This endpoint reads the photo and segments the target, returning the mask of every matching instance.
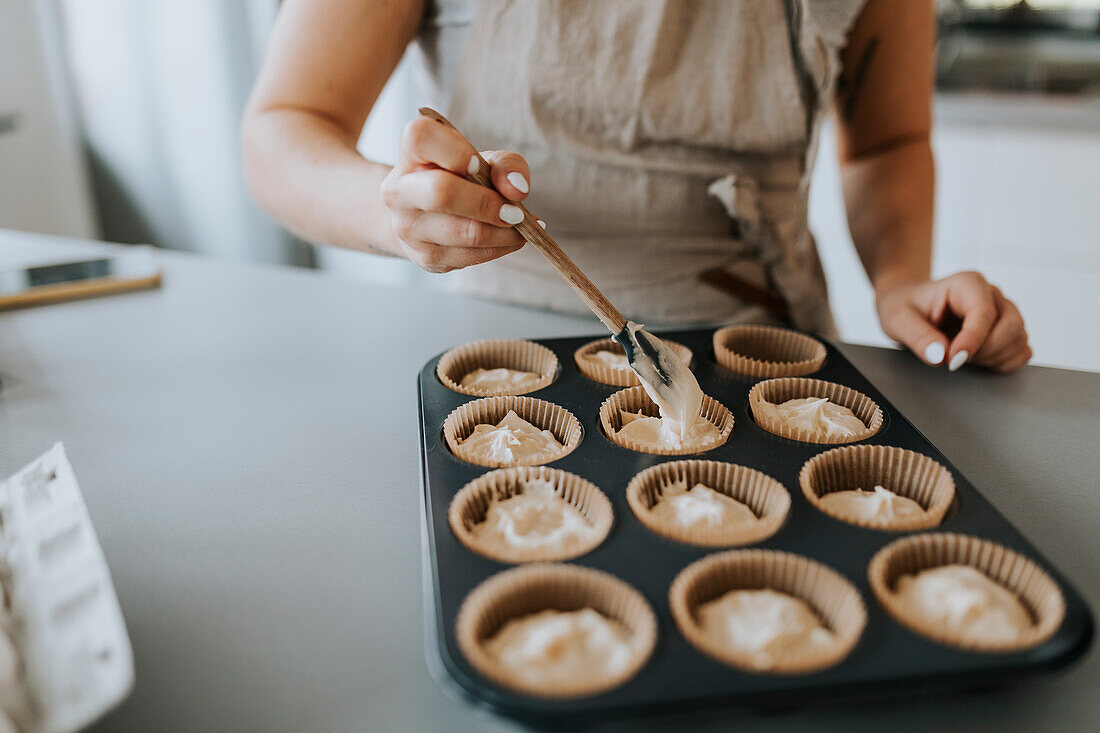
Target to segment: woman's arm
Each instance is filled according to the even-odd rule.
[[[875,290],[877,311],[884,331],[932,365],[947,361],[953,371],[967,361],[1008,372],[1026,364],[1031,355],[1023,320],[1015,306],[977,272],[960,273],[937,281],[930,280],[935,176],[930,141],[933,74],[934,12],[932,0],[870,0],[853,28],[842,56],[843,71],[836,101],[841,169],[850,230],[857,250]]]
[[[355,145],[367,116],[416,31],[423,12],[422,0],[287,0],[282,4],[263,66],[246,109],[242,126],[246,182],[259,204],[291,230],[308,240],[383,254],[407,257],[426,270],[441,272],[496,258],[521,247],[524,242],[505,219],[512,218],[508,201],[519,201],[527,194],[529,174],[523,158],[499,151],[485,156],[493,166],[494,183],[508,198],[461,178],[473,152],[458,135],[424,118],[411,121],[403,134],[398,164],[394,168],[362,158]]]

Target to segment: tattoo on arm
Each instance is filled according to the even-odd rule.
[[[838,81],[838,96],[842,98],[841,112],[845,121],[851,121],[854,117],[856,107],[869,68],[877,52],[880,42],[879,36],[872,36],[867,42],[863,49],[856,67],[850,77],[842,75]]]

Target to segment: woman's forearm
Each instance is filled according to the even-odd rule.
[[[379,188],[390,167],[364,159],[355,149],[356,135],[337,123],[311,111],[288,108],[273,108],[247,114],[243,126],[245,173],[248,185],[258,203],[289,229],[306,240],[381,254],[398,255],[402,251],[382,202]]]
[[[863,265],[877,293],[901,284],[923,281],[930,277],[932,245],[934,196],[934,161],[927,137],[921,136],[896,144],[884,146],[842,163],[842,179],[851,235]]]

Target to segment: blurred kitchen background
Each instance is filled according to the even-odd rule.
[[[0,0],[0,227],[185,250],[233,260],[294,264],[375,283],[418,283],[430,288],[434,279],[404,262],[307,245],[284,232],[252,204],[242,180],[238,124],[279,0]],[[1100,371],[1100,0],[940,0],[935,142],[938,164],[935,273],[978,268],[1020,304],[1032,336],[1036,363]],[[851,246],[844,216],[832,134],[825,132],[812,198],[811,217],[830,279],[833,305],[845,341],[888,344],[874,317],[871,290]],[[420,101],[413,48],[390,83],[361,136],[360,149],[374,159],[392,163],[400,130]]]

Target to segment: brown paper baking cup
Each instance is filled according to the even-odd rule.
[[[763,325],[748,324],[730,326],[717,330],[712,337],[716,360],[722,367],[746,376],[761,378],[788,377],[806,375],[818,370],[826,358],[826,349],[821,342],[807,335],[785,328]]]
[[[661,448],[644,445],[630,439],[619,436],[616,432],[622,428],[621,410],[653,417],[659,417],[659,408],[649,397],[642,386],[623,389],[614,393],[603,402],[599,411],[600,424],[608,439],[624,448],[640,452],[659,455],[685,455],[698,454],[717,448],[726,442],[733,429],[734,419],[730,411],[710,396],[704,395],[702,406],[701,415],[719,429],[719,437],[700,445],[680,448]]]
[[[623,581],[605,572],[573,565],[551,564],[535,564],[504,571],[490,578],[474,589],[464,601],[457,616],[456,635],[461,652],[480,674],[500,685],[531,696],[550,698],[572,698],[592,695],[618,687],[634,676],[647,662],[656,644],[657,632],[656,616],[642,594]],[[629,664],[616,675],[597,680],[575,680],[566,684],[532,686],[516,678],[485,649],[484,643],[494,637],[506,621],[550,609],[566,612],[579,610],[589,608],[623,625],[628,632],[633,656]]]
[[[665,537],[688,544],[706,547],[724,547],[752,544],[763,540],[775,534],[785,521],[791,502],[790,494],[777,480],[759,471],[744,466],[715,461],[689,459],[658,464],[639,473],[628,484],[626,494],[628,503],[635,516],[646,528]],[[686,481],[689,489],[696,484],[700,483],[747,505],[759,519],[752,527],[727,526],[683,527],[662,521],[651,511],[661,498],[663,488],[671,483]]]
[[[522,396],[498,396],[482,398],[463,404],[450,413],[443,423],[444,440],[454,456],[473,463],[493,468],[502,468],[511,465],[495,461],[481,461],[463,456],[459,444],[472,433],[476,425],[483,424],[497,425],[510,410],[514,410],[520,417],[541,429],[550,431],[563,446],[559,454],[539,463],[548,463],[561,458],[573,451],[580,442],[582,431],[581,425],[577,418],[559,405],[535,398]]]
[[[796,377],[785,377],[765,380],[754,385],[749,393],[749,404],[755,422],[761,427],[776,435],[798,441],[822,444],[852,443],[870,437],[879,431],[883,422],[882,409],[872,400],[858,391],[842,385],[822,380]],[[786,421],[763,411],[760,407],[762,401],[777,405],[792,399],[807,398],[818,398],[824,397],[836,404],[849,408],[867,427],[864,431],[851,438],[818,439],[808,430],[791,428]]]
[[[574,355],[574,360],[578,369],[585,377],[604,384],[623,387],[640,386],[640,380],[631,368],[611,368],[594,357],[597,352],[606,350],[618,354],[624,354],[622,346],[609,338],[593,341],[577,349]],[[668,340],[664,341],[684,363],[690,365],[693,355],[691,350],[682,344]]]
[[[804,464],[799,474],[799,484],[807,500],[817,509],[830,516],[857,526],[890,531],[914,531],[933,528],[941,523],[955,497],[955,483],[949,471],[930,457],[908,450],[891,446],[859,445],[836,448],[817,455]],[[894,520],[884,519],[870,520],[837,511],[823,505],[822,498],[832,492],[860,489],[871,492],[877,484],[901,496],[914,500],[925,510],[924,516]]]
[[[448,388],[459,393],[476,396],[485,396],[529,393],[549,386],[553,381],[558,369],[558,360],[554,353],[544,346],[530,341],[511,339],[483,340],[464,344],[445,353],[438,362],[436,372],[441,383]],[[488,369],[501,368],[538,373],[538,380],[520,388],[491,390],[461,385],[461,378],[479,368]]]
[[[1014,551],[985,539],[954,533],[932,533],[913,536],[898,540],[886,546],[873,557],[867,570],[871,587],[879,602],[895,620],[915,632],[941,643],[972,651],[989,652],[1012,652],[1033,647],[1049,639],[1061,625],[1065,614],[1065,602],[1061,591],[1053,579],[1035,563]],[[931,624],[909,612],[896,595],[897,580],[902,576],[950,564],[960,564],[972,566],[1011,591],[1020,599],[1032,618],[1033,625],[1017,642],[993,644],[966,638],[941,625]]]
[[[866,624],[867,614],[862,598],[854,586],[837,572],[820,563],[786,552],[763,550],[731,550],[706,557],[687,566],[674,580],[669,591],[670,608],[677,626],[685,638],[700,651],[717,660],[749,672],[788,675],[805,674],[835,665],[847,657],[857,642]],[[836,643],[795,650],[777,656],[772,667],[762,668],[755,665],[750,654],[716,644],[705,635],[697,619],[697,608],[731,590],[750,590],[770,589],[793,596],[807,603],[834,635]]]
[[[566,560],[581,556],[594,549],[607,537],[613,522],[613,509],[609,500],[592,482],[562,470],[543,466],[531,467],[525,466],[492,471],[470,482],[457,493],[450,504],[448,517],[451,529],[460,542],[471,551],[500,562],[513,563]],[[523,483],[534,478],[548,481],[553,485],[558,496],[581,512],[589,524],[595,531],[591,539],[564,549],[515,547],[503,552],[498,548],[485,545],[472,531],[475,526],[484,521],[489,508],[494,501],[502,501],[523,492]]]

